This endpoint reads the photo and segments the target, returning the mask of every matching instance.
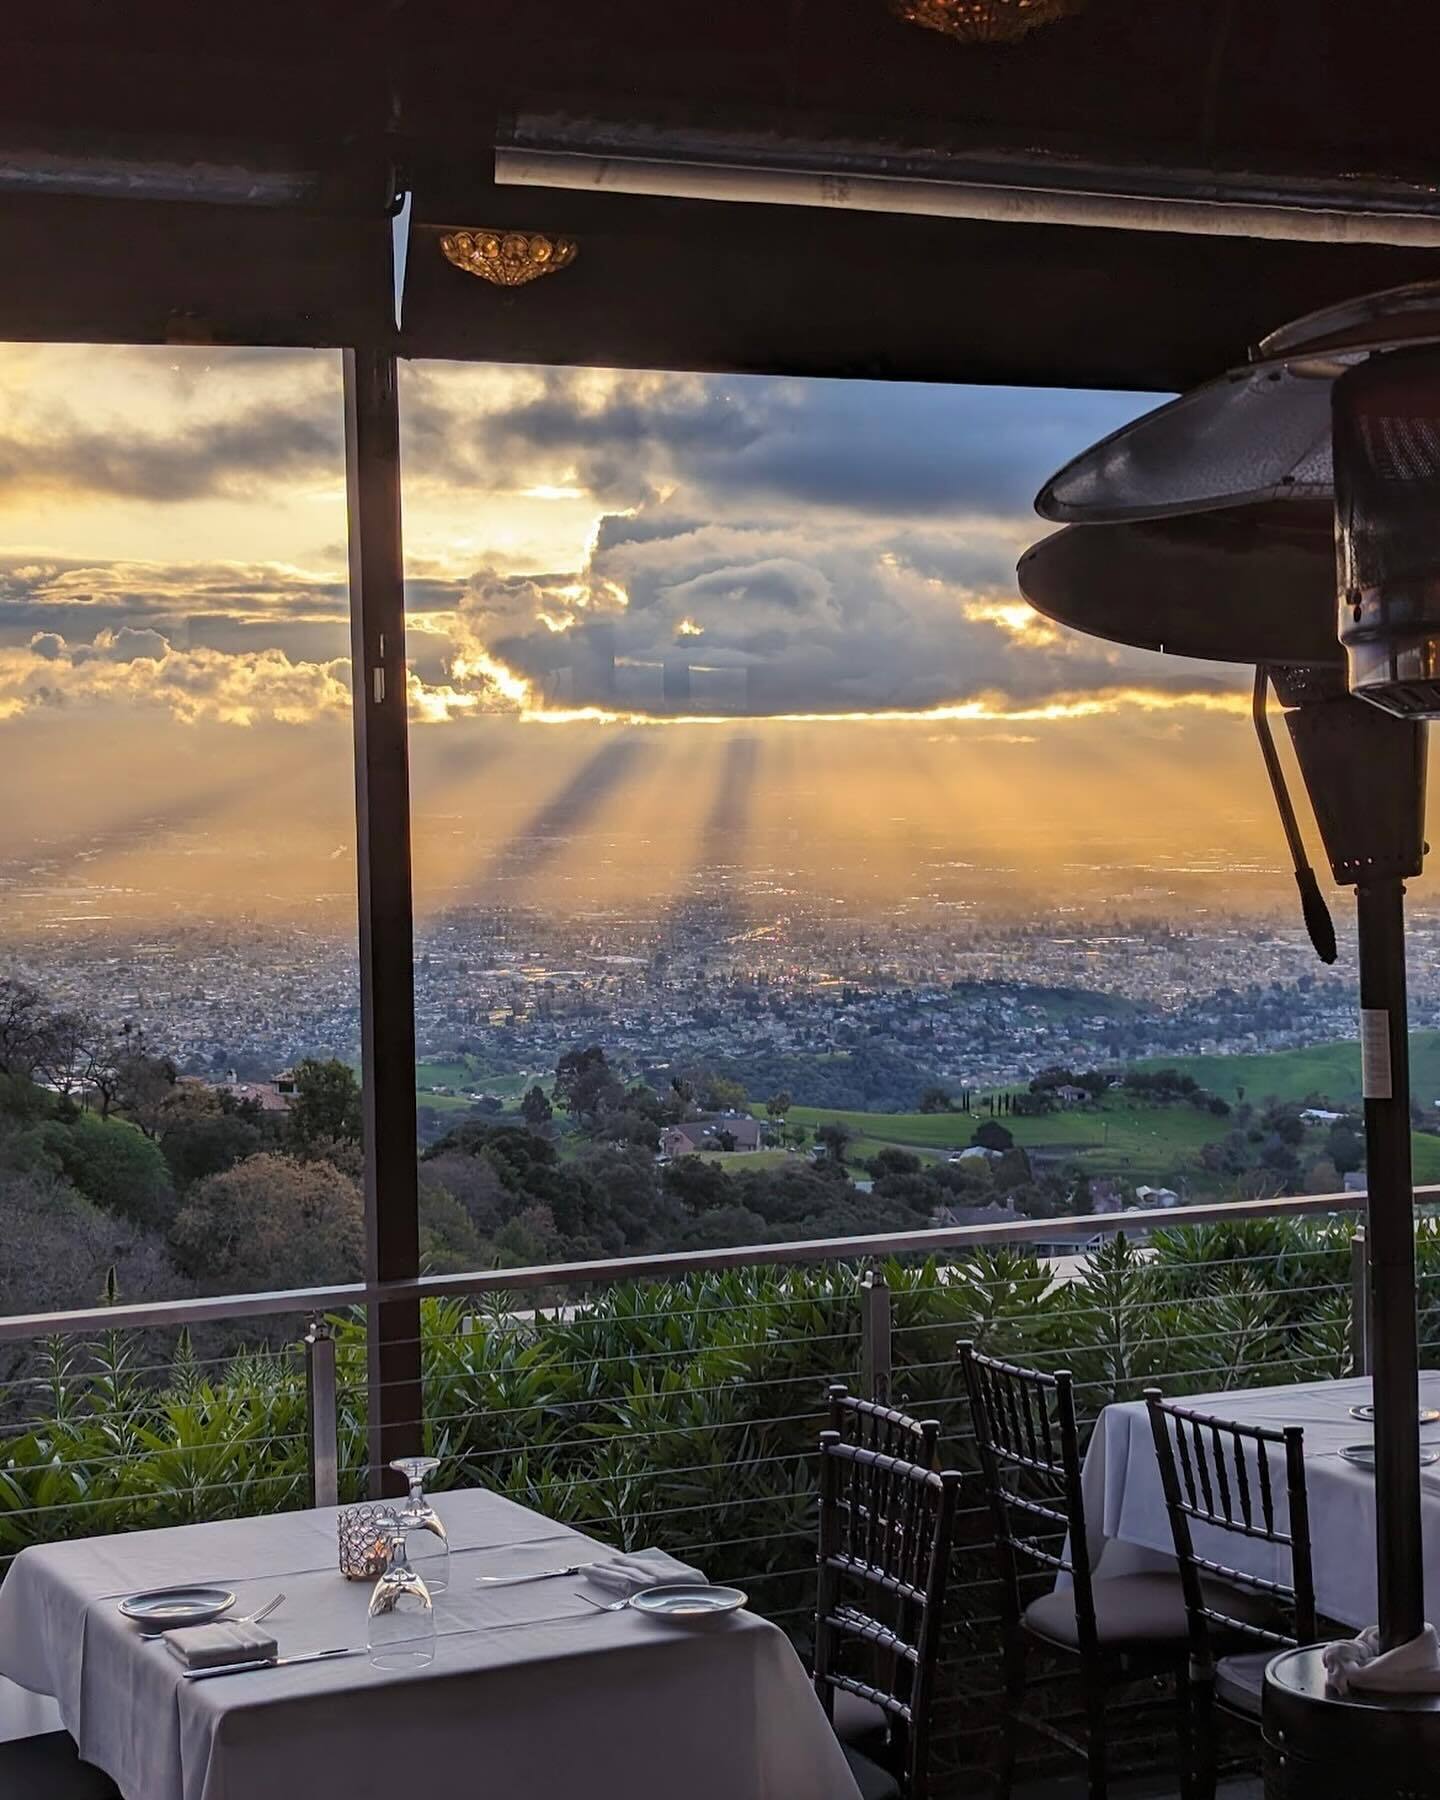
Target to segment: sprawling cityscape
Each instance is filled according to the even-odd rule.
[[[903,1108],[905,1081],[987,1089],[1023,1082],[1053,1064],[1080,1067],[1176,1055],[1246,1054],[1352,1038],[1357,992],[1350,956],[1328,969],[1317,963],[1298,922],[1283,915],[1167,922],[1151,918],[963,917],[921,901],[872,920],[792,891],[769,915],[722,870],[713,889],[658,917],[609,909],[559,919],[536,908],[460,907],[418,925],[416,944],[417,1035],[422,1062],[468,1052],[493,1071],[547,1072],[567,1049],[594,1040],[635,1071],[696,1062],[750,1063],[857,1051],[890,1059],[883,1090],[858,1104]],[[343,931],[251,921],[175,923],[163,931],[120,928],[100,916],[104,899],[71,893],[62,928],[7,929],[5,964],[65,1007],[89,1009],[114,1028],[128,1023],[195,1075],[228,1070],[260,1079],[306,1056],[358,1058],[358,1005],[353,943]],[[1415,1024],[1440,1023],[1440,917],[1420,911],[1410,929]]]

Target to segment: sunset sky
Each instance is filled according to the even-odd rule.
[[[917,866],[1005,869],[1038,894],[1060,880],[1092,899],[1138,891],[1128,869],[1235,872],[1267,893],[1282,852],[1248,734],[1244,673],[1111,648],[1046,626],[1018,600],[1013,564],[1039,530],[1030,499],[1045,474],[1152,401],[1133,396],[421,364],[401,372],[418,884],[421,908],[484,895],[498,871],[539,901],[574,862],[600,897],[683,886],[706,859],[763,867],[777,855],[822,869],[836,890],[879,901],[906,891]],[[11,346],[0,351],[0,738],[8,777],[0,857],[201,911],[354,904],[339,359],[323,353]],[[538,832],[563,841],[538,858],[517,852]]]

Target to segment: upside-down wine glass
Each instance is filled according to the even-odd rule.
[[[409,1497],[397,1510],[397,1523],[410,1535],[409,1558],[432,1594],[443,1592],[448,1587],[450,1550],[445,1526],[424,1494],[424,1479],[440,1465],[440,1458],[420,1456],[393,1460],[389,1466],[404,1477],[409,1485]]]
[[[406,1530],[397,1524],[387,1528],[388,1565],[376,1583],[369,1604],[368,1645],[370,1662],[376,1667],[396,1671],[416,1671],[434,1660],[436,1635],[433,1601],[425,1582],[409,1562]]]

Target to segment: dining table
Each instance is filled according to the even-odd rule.
[[[1341,1624],[1363,1627],[1376,1622],[1376,1476],[1341,1453],[1373,1441],[1373,1423],[1351,1411],[1373,1403],[1372,1382],[1366,1376],[1184,1396],[1179,1405],[1226,1421],[1275,1428],[1301,1426],[1316,1599],[1320,1613]],[[1175,1566],[1172,1537],[1146,1404],[1136,1401],[1107,1405],[1099,1415],[1083,1462],[1082,1489],[1088,1550],[1095,1579]],[[1422,1422],[1421,1498],[1426,1617],[1440,1621],[1440,1420]],[[1289,1584],[1289,1551],[1264,1540],[1196,1526],[1196,1550],[1245,1574]],[[1269,1449],[1278,1524],[1289,1529],[1282,1447]],[[1420,1372],[1420,1409],[1440,1413],[1440,1369]]]
[[[521,1794],[534,1800],[858,1800],[858,1790],[794,1647],[778,1627],[747,1609],[691,1622],[595,1606],[615,1596],[574,1573],[510,1585],[481,1585],[475,1578],[539,1573],[615,1556],[614,1549],[503,1496],[479,1489],[442,1492],[433,1498],[451,1543],[448,1586],[435,1598],[434,1660],[411,1673],[373,1667],[367,1652],[369,1581],[347,1581],[338,1570],[335,1507],[34,1545],[19,1552],[0,1590],[0,1674],[33,1693],[51,1696],[82,1757],[105,1771],[128,1800],[350,1800],[432,1793]],[[148,1637],[118,1610],[122,1597],[152,1587],[205,1583],[233,1590],[241,1618],[282,1590],[287,1598],[267,1623],[282,1656],[345,1647],[351,1656],[190,1681],[163,1639]]]

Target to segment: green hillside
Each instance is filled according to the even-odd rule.
[[[1018,1144],[1048,1160],[1065,1160],[1092,1176],[1112,1176],[1133,1184],[1169,1185],[1183,1181],[1192,1193],[1228,1188],[1227,1179],[1206,1173],[1196,1162],[1203,1145],[1222,1139],[1232,1127],[1231,1121],[1187,1105],[1161,1105],[1110,1093],[1095,1107],[1031,1117],[1007,1116],[1000,1120]],[[853,1156],[864,1158],[889,1143],[932,1155],[966,1146],[986,1114],[881,1114],[796,1107],[788,1114],[789,1122],[812,1130],[825,1121],[843,1122],[853,1134]],[[1414,1178],[1417,1184],[1440,1183],[1440,1138],[1417,1133],[1412,1134]],[[1324,1127],[1308,1132],[1303,1153],[1313,1157],[1323,1147]],[[1268,1059],[1192,1059],[1179,1065],[1198,1073],[1192,1065]]]
[[[1247,1100],[1262,1105],[1266,1100],[1299,1101],[1318,1094],[1341,1105],[1358,1104],[1361,1098],[1359,1045],[1356,1039],[1284,1051],[1244,1055],[1166,1057],[1146,1060],[1135,1066],[1151,1069],[1173,1068],[1190,1075],[1202,1086],[1234,1104],[1242,1087]],[[1440,1095],[1440,1031],[1422,1030],[1410,1034],[1412,1092],[1419,1103],[1428,1108]]]
[[[1158,1183],[1181,1172],[1203,1145],[1225,1135],[1226,1121],[1187,1105],[1159,1105],[1108,1094],[1099,1106],[1035,1117],[1005,1116],[1001,1121],[1020,1146],[1073,1162],[1091,1174],[1125,1175],[1138,1182]],[[812,1128],[825,1121],[840,1121],[854,1133],[854,1154],[866,1156],[884,1144],[941,1152],[966,1146],[986,1114],[883,1114],[833,1111],[796,1106],[789,1115],[790,1122]]]

